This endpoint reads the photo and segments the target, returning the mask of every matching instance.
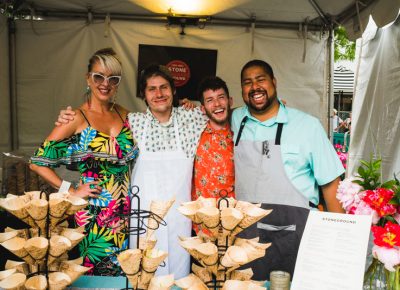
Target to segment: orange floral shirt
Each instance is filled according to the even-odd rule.
[[[226,190],[229,197],[235,197],[233,189],[235,180],[234,173],[234,152],[233,133],[228,124],[225,128],[218,130],[214,130],[211,126],[209,121],[200,138],[194,161],[194,170],[192,186],[192,200],[196,200],[200,195],[206,198],[213,197],[218,198],[221,190]]]

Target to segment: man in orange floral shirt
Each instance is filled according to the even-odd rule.
[[[220,77],[206,77],[200,84],[198,90],[198,94],[202,107],[203,112],[208,116],[209,120],[200,138],[195,157],[194,164],[194,170],[192,188],[192,200],[196,200],[199,196],[219,198],[221,190],[226,195],[234,197],[234,192],[233,192],[235,180],[234,174],[233,145],[233,134],[230,127],[229,121],[232,102],[226,83]]]

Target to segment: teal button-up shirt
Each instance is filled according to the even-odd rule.
[[[277,116],[266,121],[262,122],[251,116],[247,106],[242,107],[235,109],[232,115],[232,129],[234,133],[234,140],[236,140],[240,124],[245,115],[249,117],[242,132],[241,140],[259,141],[270,140],[275,141],[276,132],[278,123],[284,123],[281,139],[281,151],[284,168],[289,179],[298,191],[304,195],[310,201],[315,204],[319,203],[318,185],[325,185],[344,173],[344,168],[328,138],[326,133],[318,119],[301,111],[292,108],[288,108],[281,104]],[[237,176],[241,172],[236,172]]]

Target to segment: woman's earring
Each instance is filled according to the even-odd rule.
[[[87,86],[86,89],[85,96],[89,107],[90,109],[90,100],[91,90],[89,86]]]

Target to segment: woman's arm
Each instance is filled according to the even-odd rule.
[[[85,126],[83,118],[80,114],[76,114],[76,118],[67,124],[63,124],[55,127],[47,138],[48,141],[61,140],[70,137],[83,129],[80,127]],[[47,182],[52,186],[58,189],[60,188],[63,180],[60,178],[52,168],[30,163],[30,169],[39,175]],[[68,191],[72,194],[79,197],[97,197],[97,195],[101,190],[101,188],[97,186],[97,182],[90,182],[80,186],[76,189],[70,187]],[[95,185],[94,188],[90,188],[91,183]]]

